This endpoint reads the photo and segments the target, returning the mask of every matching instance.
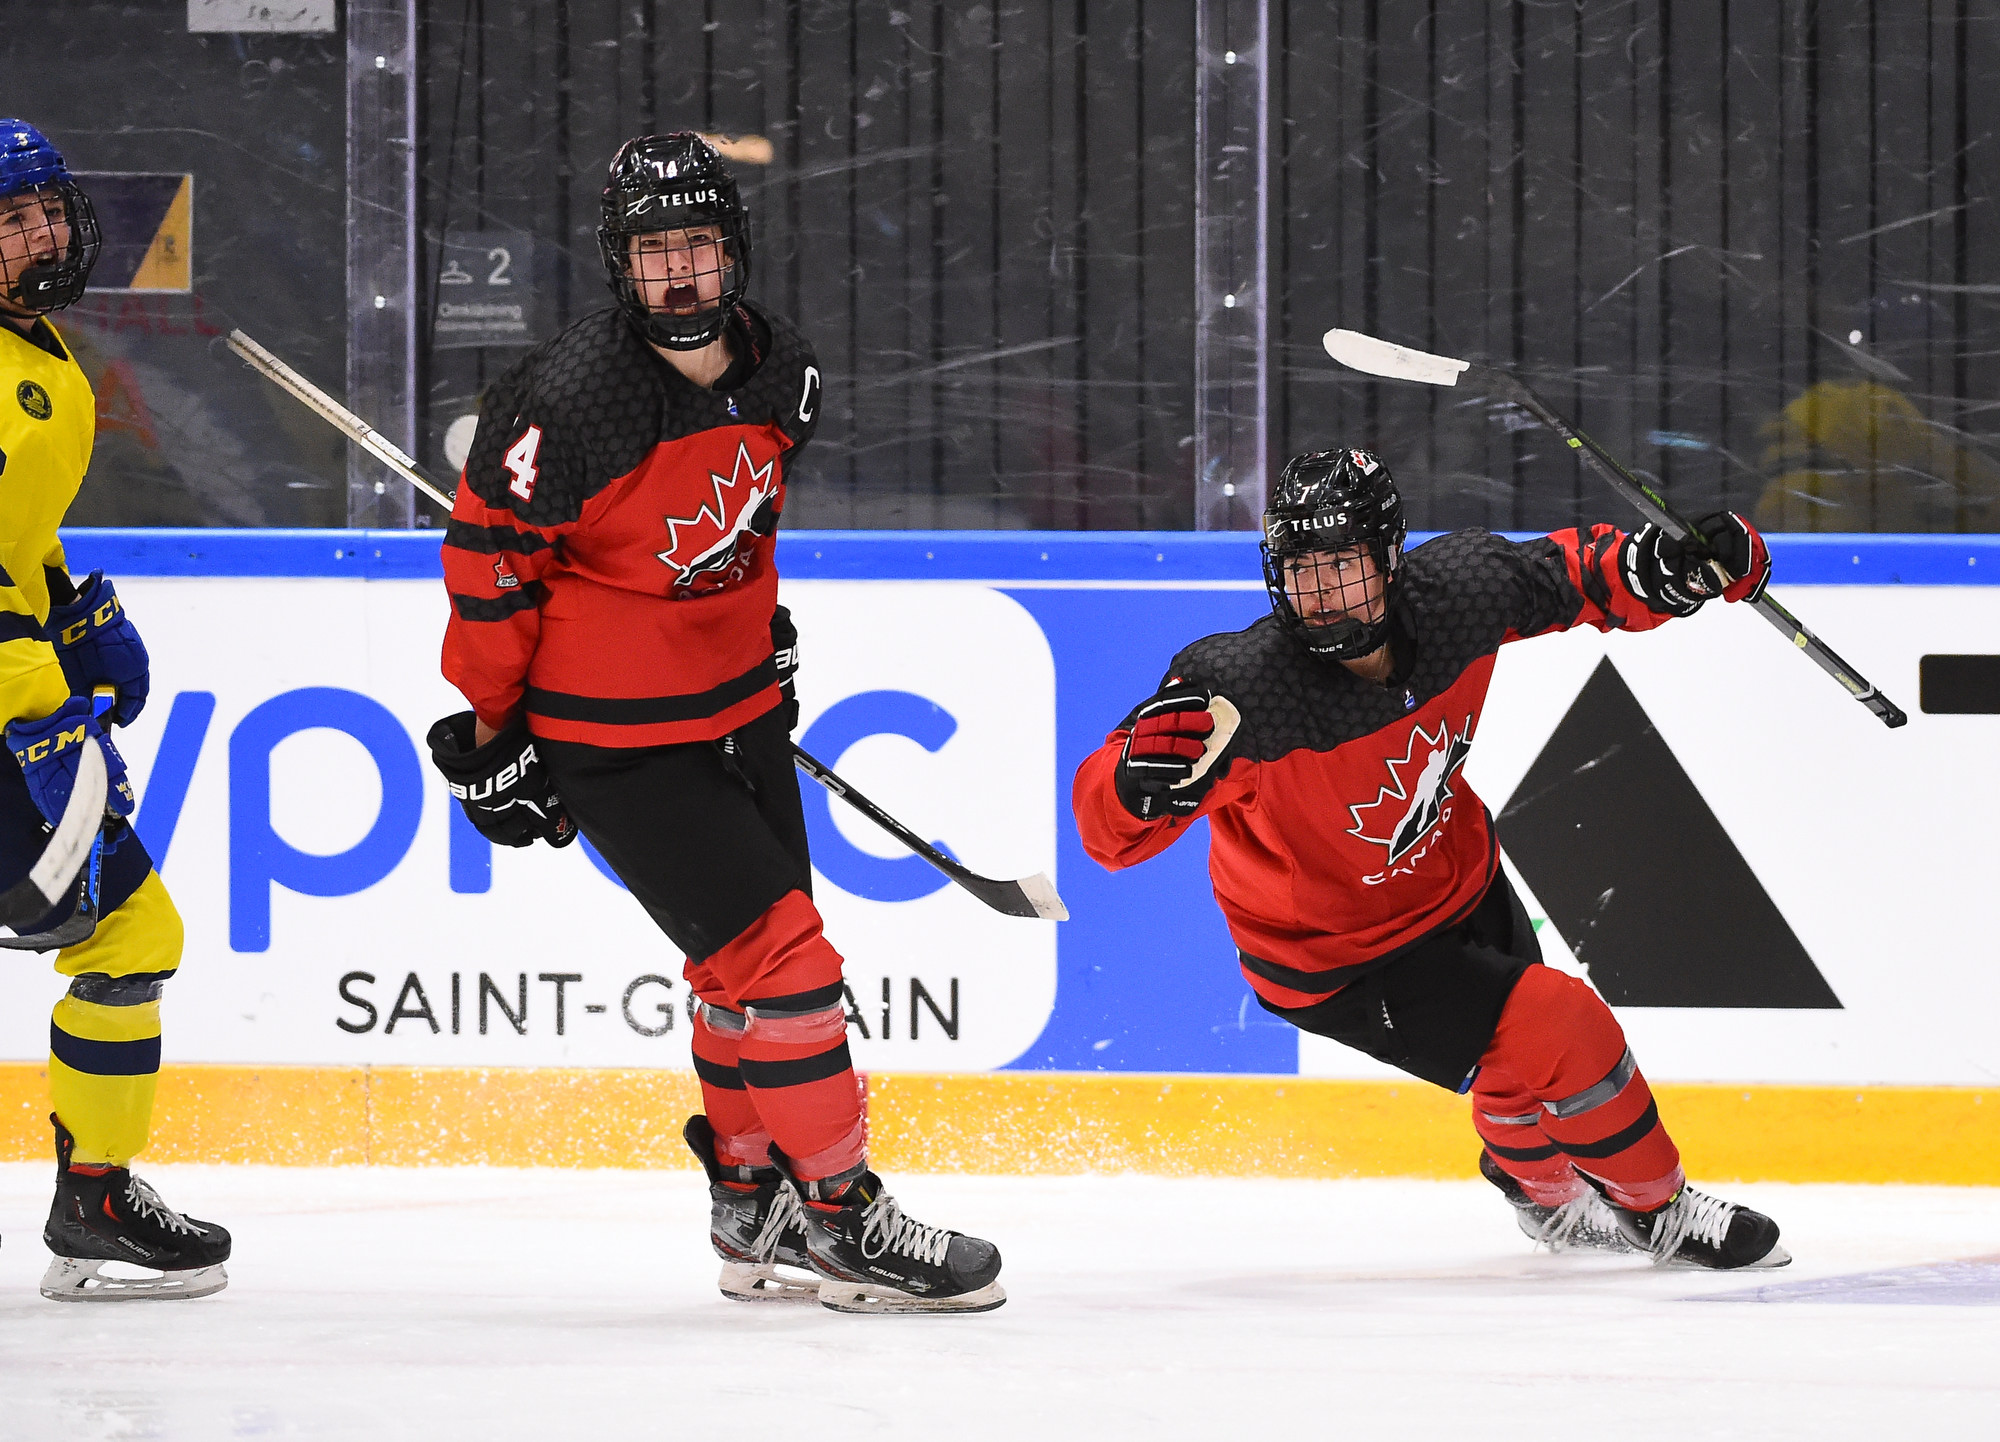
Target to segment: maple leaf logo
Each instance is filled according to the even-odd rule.
[[[1387,849],[1390,866],[1405,857],[1445,818],[1447,801],[1454,795],[1450,784],[1469,751],[1473,720],[1468,714],[1463,729],[1454,737],[1448,721],[1441,718],[1434,736],[1419,722],[1413,726],[1402,760],[1388,760],[1389,784],[1380,788],[1376,800],[1348,808],[1355,823],[1349,834]],[[1413,782],[1405,784],[1412,767],[1419,768]]]
[[[690,517],[664,517],[669,537],[667,549],[655,553],[658,560],[675,572],[675,586],[691,590],[714,590],[727,583],[737,562],[742,541],[769,533],[775,512],[774,499],[780,483],[772,481],[776,456],[757,468],[744,442],[740,440],[730,477],[710,471],[712,494]]]

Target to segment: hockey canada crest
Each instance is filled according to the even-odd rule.
[[[1420,722],[1412,726],[1403,758],[1387,760],[1389,779],[1373,801],[1349,807],[1354,823],[1348,834],[1387,849],[1388,871],[1365,879],[1375,884],[1396,873],[1399,863],[1416,861],[1425,842],[1437,833],[1451,812],[1452,780],[1468,755],[1474,719],[1468,714],[1461,730],[1454,735],[1448,720],[1440,718],[1433,734]]]
[[[783,483],[774,478],[775,456],[756,466],[744,442],[739,440],[730,476],[710,471],[708,479],[713,491],[690,517],[664,517],[669,539],[667,548],[656,553],[657,559],[674,572],[673,589],[679,594],[698,594],[716,590],[742,578],[749,568],[748,543],[774,530],[777,512],[776,496]]]

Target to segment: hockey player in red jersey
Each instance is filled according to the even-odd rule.
[[[1264,516],[1265,577],[1274,613],[1241,632],[1205,637],[1175,656],[1163,682],[1078,769],[1073,804],[1085,850],[1109,869],[1135,865],[1175,842],[1197,816],[1210,819],[1210,874],[1246,979],[1267,1011],[1457,1093],[1471,1092],[1481,1171],[1503,1191],[1528,1235],[1551,1245],[1642,1251],[1660,1262],[1723,1269],[1789,1262],[1771,1219],[1693,1189],[1613,1013],[1584,982],[1541,964],[1532,927],[1503,873],[1492,819],[1461,776],[1501,644],[1576,626],[1645,631],[1714,599],[1741,600],[1758,595],[1771,569],[1762,537],[1732,512],[1699,523],[1706,546],[1683,545],[1650,524],[1629,535],[1605,524],[1518,543],[1476,529],[1447,534],[1405,555],[1402,504],[1385,464],[1364,450],[1301,454],[1286,466]]]
[[[699,135],[678,133],[629,141],[611,162],[598,241],[617,305],[591,314],[527,355],[487,391],[442,553],[452,605],[442,668],[473,708],[432,728],[432,753],[475,826],[496,843],[566,845],[580,829],[687,960],[684,974],[698,998],[692,1048],[706,1108],[684,1130],[712,1185],[712,1244],[723,1258],[722,1291],[740,1299],[808,1299],[842,1311],[979,1311],[1004,1302],[993,1244],[907,1218],[867,1165],[859,1092],[848,1052],[841,958],[821,933],[790,739],[796,635],[778,598],[773,546],[789,470],[817,426],[822,384],[811,348],[789,321],[745,300],[752,250],[747,215],[727,166]]]

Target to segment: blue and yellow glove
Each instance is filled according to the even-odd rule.
[[[148,697],[150,668],[148,652],[110,583],[101,570],[92,572],[77,589],[75,600],[52,605],[44,634],[56,651],[72,695],[86,698],[97,685],[114,685],[118,695],[111,712],[111,724],[130,725],[138,718]]]
[[[107,806],[121,817],[130,818],[136,803],[122,758],[93,715],[91,699],[75,696],[54,714],[40,720],[15,720],[6,726],[7,745],[18,763],[32,800],[51,825],[60,823],[75,784],[82,747],[90,743],[101,747],[107,771]]]

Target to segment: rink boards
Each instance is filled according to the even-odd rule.
[[[71,567],[111,572],[154,654],[154,699],[120,742],[141,793],[138,825],[189,922],[188,962],[169,990],[161,1146],[223,1156],[280,1115],[303,1160],[669,1161],[691,1088],[680,958],[586,851],[494,850],[463,825],[422,753],[430,722],[463,705],[436,672],[446,608],[433,537],[408,533],[71,532]],[[1067,811],[1070,775],[1187,641],[1264,613],[1253,538],[1243,536],[804,533],[783,538],[780,563],[802,641],[800,742],[913,828],[988,875],[1052,874],[1074,920],[1032,923],[994,915],[808,784],[818,898],[848,968],[851,1048],[868,1081],[875,1148],[907,1165],[1028,1170],[1096,1167],[1459,1175],[1467,1166],[1463,1103],[1269,1018],[1251,999],[1205,884],[1205,836],[1115,877],[1083,856]],[[2000,715],[1920,711],[1921,658],[2000,652],[2000,547],[1986,538],[1817,537],[1774,542],[1784,602],[1911,715],[1890,732],[1746,609],[1717,607],[1643,637],[1571,633],[1506,647],[1462,779],[1495,813],[1550,961],[1590,976],[1617,1008],[1690,1152],[1745,1150],[1739,1173],[1823,1179],[1905,1175],[1912,1147],[1932,1180],[1999,1181],[1999,977],[1983,903],[2000,863],[1986,811],[2000,790]],[[33,1119],[55,975],[28,956],[0,972],[0,1116]]]

